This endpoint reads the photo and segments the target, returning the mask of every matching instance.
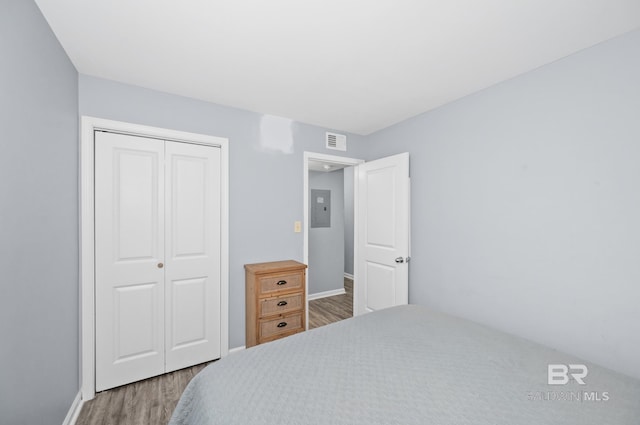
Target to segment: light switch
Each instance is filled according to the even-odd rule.
[[[301,231],[301,222],[299,221],[295,221],[294,224],[294,232],[296,233],[300,233]]]

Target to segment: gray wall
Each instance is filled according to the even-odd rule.
[[[353,181],[354,167],[348,167],[343,170],[344,174],[344,224],[345,228],[344,235],[344,272],[353,276],[354,270],[354,200],[353,196],[354,192],[354,185]]]
[[[344,231],[344,186],[343,169],[330,172],[309,171],[309,189],[331,190],[331,227],[309,228],[309,250],[308,291],[310,295],[344,288],[344,250],[345,246]],[[314,202],[310,195],[310,203]]]
[[[328,151],[324,146],[325,131],[331,130],[261,115],[255,113],[123,84],[80,74],[79,81],[80,114],[128,122],[230,138],[230,268],[229,297],[230,347],[243,346],[245,341],[244,320],[244,264],[249,263],[290,259],[302,261],[303,251],[303,233],[294,233],[294,221],[303,219],[303,151],[309,151],[347,156],[356,155],[353,148],[363,141],[361,136],[349,135],[349,152]]]
[[[410,301],[472,319],[541,342],[640,378],[640,157],[640,31],[635,31],[371,135],[366,142],[372,146],[369,159],[405,151],[410,152],[412,187],[412,260],[410,268]]]
[[[79,390],[78,323],[78,292],[77,103],[77,73],[33,1],[5,0],[0,3],[0,129],[1,133],[0,162],[0,366],[0,423],[16,425],[61,424]]]

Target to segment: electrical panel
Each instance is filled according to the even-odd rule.
[[[314,228],[331,227],[331,190],[311,189],[310,227]]]

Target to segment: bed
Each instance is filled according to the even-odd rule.
[[[379,311],[309,331],[233,354],[204,368],[187,386],[173,414],[170,425],[229,425],[342,424],[535,425],[545,424],[580,425],[640,425],[640,380],[625,376],[529,341],[419,306],[409,305]],[[548,364],[566,365],[569,378],[574,371],[578,379],[570,379],[566,385],[548,385]],[[568,367],[582,364],[588,366],[588,374],[581,379],[582,371]]]

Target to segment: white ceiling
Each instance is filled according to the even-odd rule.
[[[262,113],[278,116],[341,131],[365,135],[634,29],[640,27],[640,0],[212,0],[35,0],[79,72],[95,76]]]

